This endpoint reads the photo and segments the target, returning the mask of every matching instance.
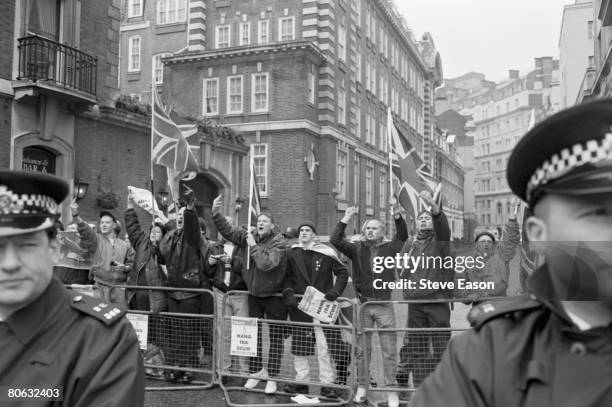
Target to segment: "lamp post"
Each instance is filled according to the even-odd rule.
[[[170,200],[168,192],[162,189],[158,193],[158,198],[159,196],[158,202],[161,210],[165,213],[165,212],[169,205]]]
[[[76,177],[74,184],[74,196],[76,200],[77,201],[78,201],[85,198],[87,194],[89,185],[89,183],[83,181],[77,178]]]

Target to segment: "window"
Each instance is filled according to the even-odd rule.
[[[158,0],[157,17],[157,25],[166,24],[182,22],[186,21],[186,0]]]
[[[595,66],[594,63],[594,56],[588,56],[588,67],[591,68]]]
[[[587,24],[588,35],[588,39],[592,39],[594,35],[593,25],[593,21],[588,21]]]
[[[365,30],[367,38],[368,37],[370,37],[371,29],[371,14],[368,6],[365,11],[365,20],[366,30]]]
[[[140,71],[141,46],[141,36],[133,36],[129,38],[129,45],[128,56],[129,54],[128,63],[128,72],[133,72]]]
[[[250,43],[250,23],[246,22],[242,22],[241,24],[240,22],[240,30],[239,45],[249,45]]]
[[[289,41],[294,39],[294,17],[280,17],[279,20],[279,41]]]
[[[353,175],[354,197],[354,202],[357,206],[359,202],[359,193],[360,187],[359,189],[360,183],[359,157],[356,153],[354,158]]]
[[[346,94],[345,90],[342,88],[338,90],[338,123],[343,125],[346,124]]]
[[[59,40],[60,23],[61,18],[60,13],[61,9],[60,0],[31,0],[23,3],[27,4],[26,16],[27,20],[26,26],[27,28],[27,34],[35,34],[55,41]]]
[[[376,68],[374,64],[372,65],[371,65],[370,84],[370,90],[374,95],[376,92]]]
[[[128,3],[128,18],[138,17],[142,16],[143,12],[142,3],[143,0],[129,0]]]
[[[356,137],[361,138],[361,110],[359,105],[358,101],[355,107],[355,133]]]
[[[269,25],[268,20],[260,20],[258,23],[258,43],[263,44],[265,44],[269,42]]]
[[[379,183],[380,181],[379,189],[379,206],[380,210],[385,210],[386,206],[386,188],[387,184],[386,173],[384,170],[381,170],[379,176]]]
[[[373,195],[372,197],[373,189],[373,168],[372,164],[370,160],[367,161],[365,173],[366,189],[365,194],[366,192],[366,205],[368,206],[372,206],[373,204]]]
[[[204,89],[203,112],[203,116],[210,115],[215,115],[219,113],[218,108],[219,87],[218,85],[219,81],[217,77],[212,79],[204,79]]]
[[[252,102],[251,112],[264,112],[268,111],[268,73],[258,73],[252,75],[252,94],[251,98]]]
[[[362,82],[362,76],[361,67],[362,65],[360,47],[359,49],[359,44],[355,44],[355,73],[356,79],[358,82]]]
[[[348,152],[338,147],[337,150],[336,173],[336,189],[337,195],[339,199],[346,199],[347,170]]]
[[[346,61],[346,55],[347,43],[346,45],[347,37],[347,33],[344,25],[343,24],[339,24],[338,29],[338,58],[344,61]]]
[[[367,90],[370,90],[370,77],[372,73],[371,72],[371,65],[368,59],[366,59],[365,79],[365,85]]]
[[[257,185],[261,196],[267,196],[268,192],[267,185],[268,185],[267,178],[267,166],[268,162],[267,158],[268,144],[264,143],[260,144],[251,144],[251,153],[252,157],[255,176],[255,182]]]
[[[387,150],[388,140],[387,129],[386,125],[384,121],[381,121],[380,127],[379,144],[379,149],[386,152]]]
[[[307,75],[308,97],[308,102],[314,104],[315,102],[315,80],[314,69],[315,69],[314,65],[310,65],[310,70]]]
[[[231,76],[227,78],[227,107],[228,105],[227,112],[230,113],[243,113],[243,78],[240,74],[239,76]]]
[[[167,57],[171,55],[170,53],[163,53],[161,54],[155,55],[153,61],[153,76],[155,84],[162,84],[163,82],[163,64],[161,60],[162,58]]]
[[[216,48],[222,48],[229,47],[230,45],[231,38],[230,37],[230,25],[224,25],[220,26],[216,26]]]
[[[370,115],[369,111],[367,111],[365,117],[365,139],[366,143],[370,143],[371,126]]]
[[[369,143],[375,146],[376,134],[376,119],[375,115],[370,115],[370,132]]]

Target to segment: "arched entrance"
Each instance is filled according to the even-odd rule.
[[[217,240],[217,230],[212,220],[212,203],[215,197],[218,196],[222,189],[222,186],[217,184],[212,178],[204,174],[200,173],[192,181],[181,181],[180,193],[183,194],[185,190],[183,185],[185,185],[194,190],[196,201],[196,211],[199,217],[205,218],[206,223],[207,233],[207,237],[214,240]]]

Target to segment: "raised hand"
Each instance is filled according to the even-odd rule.
[[[217,212],[220,211],[220,210],[223,205],[222,196],[223,198],[222,194],[219,194],[213,201],[212,206],[212,210],[213,212]]]
[[[358,209],[356,206],[346,207],[344,218],[342,220],[343,223],[347,223],[351,220],[354,215],[358,213]]]

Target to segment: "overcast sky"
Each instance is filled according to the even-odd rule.
[[[508,69],[520,69],[521,75],[534,68],[534,57],[547,56],[559,57],[558,44],[563,8],[564,4],[573,4],[575,0],[394,0],[409,26],[414,31],[416,39],[420,39],[424,32],[430,32],[441,57],[444,77],[453,78],[470,71],[483,72],[488,80],[499,81],[507,78]]]

